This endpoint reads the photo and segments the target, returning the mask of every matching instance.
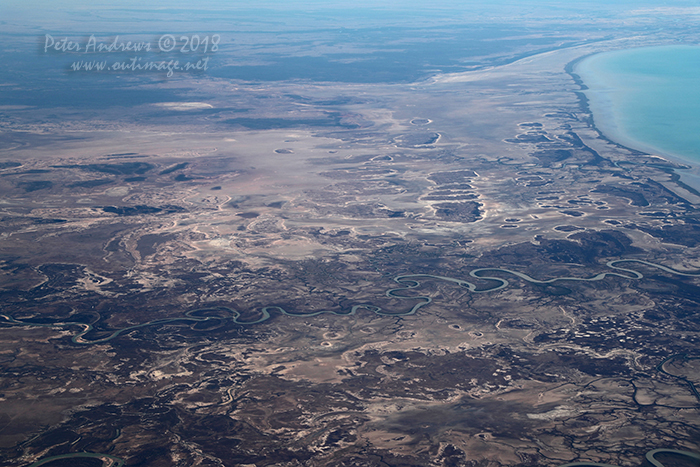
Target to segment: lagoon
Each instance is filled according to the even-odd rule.
[[[700,165],[700,46],[681,45],[635,48],[595,54],[580,61],[574,69],[588,89],[584,91],[588,100],[596,127],[610,140],[637,150],[683,160],[693,165]]]

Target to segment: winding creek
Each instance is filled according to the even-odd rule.
[[[520,272],[502,268],[481,268],[472,270],[469,274],[473,279],[497,282],[494,287],[479,289],[476,284],[465,280],[450,277],[425,274],[413,274],[397,276],[393,280],[401,286],[386,290],[385,295],[390,298],[420,301],[408,310],[401,313],[384,312],[380,307],[369,304],[358,304],[353,306],[346,312],[326,310],[309,313],[292,313],[278,306],[262,307],[259,319],[252,321],[240,321],[240,312],[227,308],[204,308],[186,312],[183,317],[153,320],[148,322],[115,330],[107,337],[89,340],[84,337],[94,329],[91,324],[75,322],[60,322],[48,324],[34,323],[18,320],[6,314],[0,314],[6,324],[18,326],[53,327],[65,327],[76,326],[83,329],[72,337],[72,343],[87,345],[105,343],[128,331],[144,327],[177,322],[195,323],[230,319],[219,316],[196,316],[199,314],[224,309],[229,312],[234,323],[242,325],[252,325],[267,321],[271,316],[271,312],[278,312],[286,316],[309,317],[325,314],[344,316],[354,315],[360,308],[382,316],[406,316],[415,314],[420,308],[431,303],[432,299],[428,296],[407,296],[402,293],[421,287],[420,279],[430,279],[452,283],[465,288],[472,293],[483,293],[494,292],[508,287],[510,283],[507,279],[487,274],[498,273],[509,274],[533,284],[551,284],[562,281],[596,282],[611,276],[634,280],[644,279],[643,273],[618,265],[622,263],[639,263],[675,275],[700,278],[700,274],[684,273],[656,263],[634,259],[620,259],[607,262],[606,266],[614,271],[601,272],[589,278],[569,277],[560,277],[544,280],[540,280]],[[121,467],[126,463],[123,459],[106,454],[81,452],[51,456],[35,462],[28,467],[38,467],[56,460],[75,458],[96,458],[102,461],[104,467]],[[688,457],[694,461],[700,461],[700,455],[691,452],[668,449],[655,449],[646,453],[646,460],[655,467],[667,467],[654,457],[658,454],[668,454]],[[683,380],[691,386],[696,396],[699,396],[693,384],[685,378],[667,373],[662,366],[676,358],[688,358],[684,355],[671,355],[657,366],[658,370]],[[575,462],[562,465],[559,467],[619,467],[609,464],[586,462]]]
[[[103,467],[120,467],[124,466],[125,462],[123,459],[106,454],[96,453],[81,452],[79,453],[71,453],[52,456],[42,459],[31,464],[29,467],[38,467],[49,463],[56,460],[80,458],[95,458],[100,459],[103,463]]]
[[[103,460],[103,467],[122,467],[126,463],[123,459],[106,454],[81,452],[83,453],[71,453],[52,456],[45,458],[33,463],[29,467],[38,467],[49,463],[56,460],[75,458],[97,458]],[[690,452],[671,449],[655,449],[646,453],[645,458],[655,467],[665,467],[667,466],[654,457],[658,454],[668,454],[688,457],[695,462],[700,462],[700,455]],[[609,464],[586,462],[576,462],[562,465],[558,467],[620,467]]]
[[[688,277],[700,277],[700,274],[681,272],[659,264],[637,259],[619,259],[606,262],[606,266],[614,271],[603,272],[587,278],[565,276],[544,280],[539,280],[520,272],[502,268],[480,268],[470,271],[469,275],[476,279],[498,282],[494,287],[479,289],[476,284],[462,279],[428,274],[409,274],[395,277],[393,281],[402,286],[390,289],[385,292],[386,297],[404,300],[415,300],[419,302],[405,312],[386,312],[377,306],[369,304],[357,304],[352,306],[349,311],[322,310],[311,313],[296,313],[290,312],[279,306],[268,306],[261,308],[259,319],[251,321],[240,321],[241,313],[228,307],[203,308],[186,312],[184,316],[172,318],[159,319],[115,330],[108,336],[98,339],[87,339],[85,336],[95,329],[92,324],[77,322],[35,323],[19,320],[7,314],[0,313],[0,318],[4,320],[4,324],[19,326],[48,327],[68,327],[75,326],[83,328],[71,338],[73,343],[83,345],[101,344],[109,341],[126,332],[144,327],[179,322],[196,324],[200,322],[228,320],[222,316],[197,316],[195,315],[218,310],[225,310],[230,313],[233,322],[240,325],[252,325],[261,323],[269,319],[273,310],[287,316],[302,317],[311,317],[323,314],[330,314],[338,316],[350,316],[356,314],[357,310],[363,309],[381,316],[407,316],[415,314],[420,308],[431,303],[433,298],[426,296],[405,296],[400,293],[421,287],[421,282],[417,279],[429,279],[449,282],[465,288],[474,293],[494,292],[508,287],[510,283],[507,279],[491,275],[481,275],[490,271],[509,274],[533,284],[545,285],[563,281],[592,282],[601,281],[611,276],[634,280],[640,280],[644,278],[641,272],[631,269],[617,266],[621,263],[639,263],[671,274]]]
[[[669,454],[688,457],[695,462],[700,462],[700,455],[686,451],[682,451],[671,449],[655,449],[646,453],[645,457],[647,461],[656,467],[667,467],[654,457],[658,454]],[[569,463],[558,467],[620,467],[614,465],[601,463],[583,462],[577,462],[573,463]]]
[[[697,389],[694,383],[686,377],[668,372],[664,367],[665,364],[671,362],[675,360],[693,360],[700,359],[700,357],[691,357],[689,354],[685,353],[683,354],[675,354],[668,357],[661,362],[656,366],[656,370],[671,377],[678,379],[685,383],[696,398],[700,403],[700,393]]]

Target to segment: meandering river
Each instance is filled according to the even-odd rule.
[[[469,276],[476,279],[497,282],[493,287],[479,289],[477,285],[464,279],[426,274],[413,274],[397,276],[394,281],[402,287],[391,288],[385,292],[386,297],[419,302],[403,312],[388,312],[377,306],[364,303],[351,306],[349,311],[322,310],[309,313],[298,313],[290,312],[279,306],[267,306],[262,308],[258,319],[250,321],[242,321],[240,312],[224,307],[192,310],[179,317],[159,319],[115,330],[108,336],[97,339],[86,339],[87,334],[94,330],[93,324],[77,322],[34,323],[16,319],[10,315],[0,313],[0,318],[7,324],[17,326],[52,327],[78,327],[82,329],[71,338],[73,343],[84,345],[105,343],[128,331],[144,327],[178,322],[193,323],[230,319],[219,316],[200,316],[204,313],[226,309],[234,323],[241,325],[254,325],[268,320],[271,316],[271,311],[275,311],[283,315],[309,318],[323,314],[330,314],[340,316],[352,316],[361,308],[381,316],[407,316],[415,314],[420,308],[431,303],[433,298],[426,296],[410,296],[402,295],[403,292],[420,287],[422,283],[417,279],[427,279],[449,282],[465,288],[473,293],[485,293],[497,291],[507,287],[511,284],[506,278],[482,274],[492,271],[511,275],[534,284],[553,284],[557,282],[590,282],[601,281],[611,276],[634,280],[640,280],[644,278],[643,274],[637,270],[621,267],[619,263],[636,263],[659,269],[670,274],[688,277],[700,277],[700,274],[681,272],[659,264],[637,259],[619,259],[606,262],[606,266],[614,271],[600,273],[590,277],[574,277],[566,276],[543,280],[537,279],[521,272],[500,268],[480,268],[470,271]]]

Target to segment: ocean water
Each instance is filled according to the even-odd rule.
[[[700,46],[674,45],[628,49],[597,54],[584,59],[574,69],[589,89],[585,93],[588,98],[595,124],[609,139],[632,148],[656,154],[682,159],[695,165],[700,164]]]

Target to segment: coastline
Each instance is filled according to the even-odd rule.
[[[616,121],[612,110],[606,112],[596,108],[607,102],[609,106],[613,106],[610,99],[605,95],[605,91],[597,91],[592,89],[581,76],[577,67],[586,59],[604,52],[593,52],[577,58],[566,64],[565,71],[581,89],[575,92],[583,112],[590,116],[583,120],[599,135],[601,139],[613,145],[628,151],[633,155],[639,155],[658,156],[682,167],[658,167],[673,175],[674,182],[682,188],[697,196],[700,196],[700,164],[696,161],[683,155],[676,154],[637,140],[624,133],[619,127]]]

